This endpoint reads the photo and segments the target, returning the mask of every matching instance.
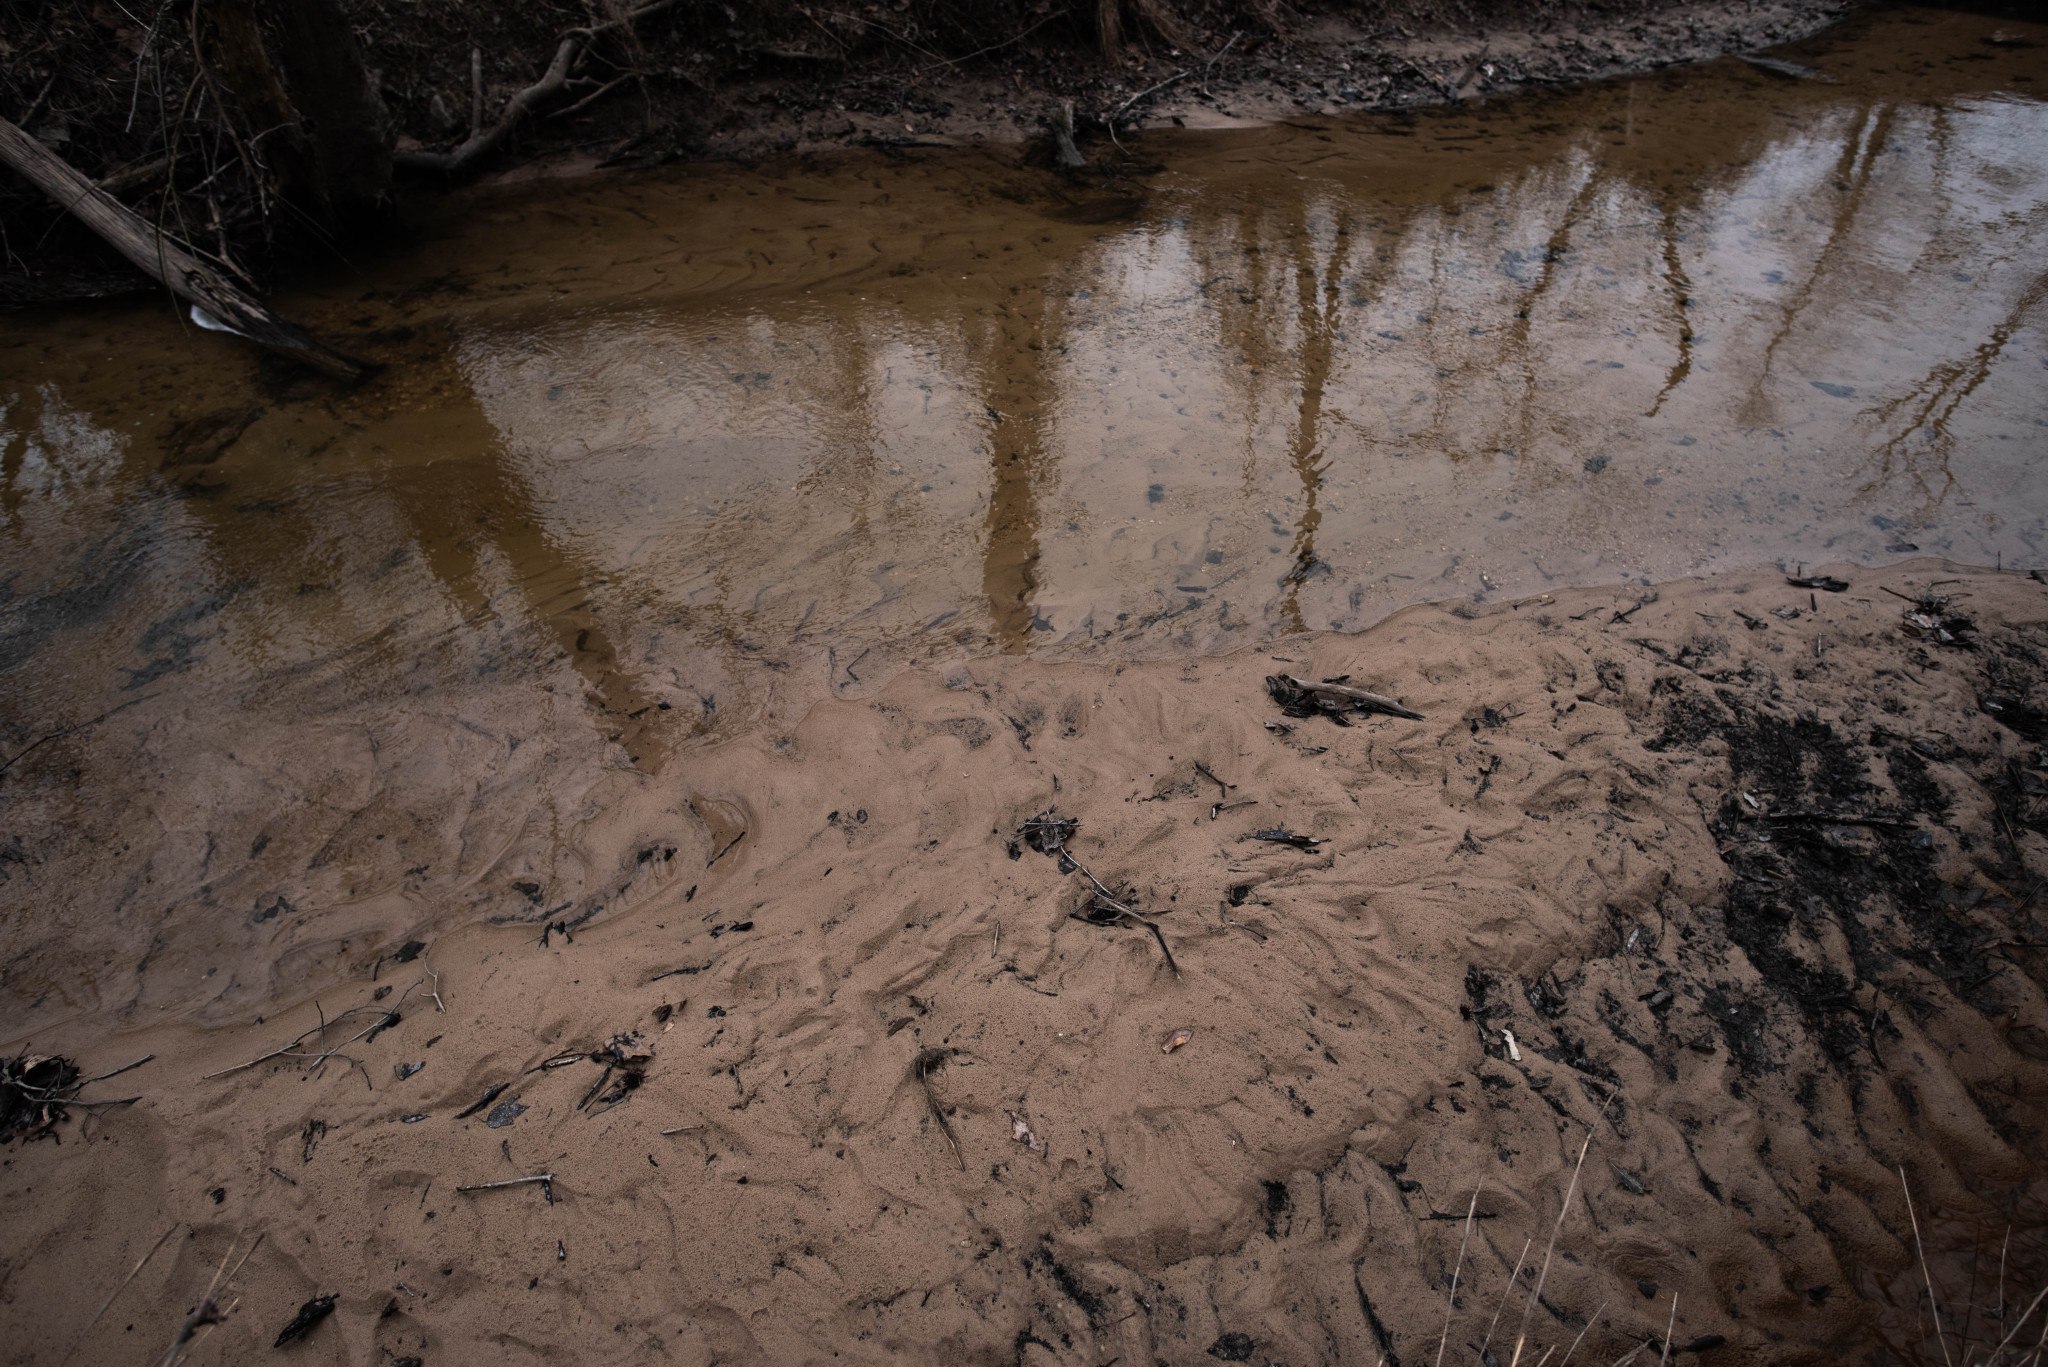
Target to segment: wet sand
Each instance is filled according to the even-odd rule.
[[[1582,1143],[1592,1143],[1529,1336],[1606,1362],[1662,1328],[1676,1293],[1679,1344],[1722,1335],[1730,1361],[1833,1362],[1917,1333],[1903,1164],[1953,1319],[1974,1277],[1973,1340],[1992,1335],[1985,1245],[2013,1221],[2007,1312],[2043,1272],[2039,1125],[2048,1096],[2048,1017],[2034,888],[2048,863],[2036,776],[2048,592],[2033,580],[1917,561],[1814,594],[1772,572],[1493,605],[1413,608],[1361,635],[1305,634],[1213,659],[1122,664],[979,657],[905,671],[866,699],[821,701],[792,727],[711,745],[677,782],[610,771],[586,795],[592,823],[613,835],[613,896],[588,920],[545,904],[457,809],[433,833],[498,914],[455,919],[401,896],[292,895],[259,917],[276,978],[218,983],[210,1009],[84,1013],[36,1037],[96,1072],[155,1055],[111,1087],[143,1096],[5,1156],[7,1361],[49,1362],[166,1227],[178,1231],[87,1337],[86,1361],[134,1360],[161,1346],[233,1244],[266,1236],[235,1281],[240,1307],[192,1360],[247,1361],[310,1295],[339,1291],[340,1309],[297,1354],[311,1361],[860,1361],[1193,1362],[1247,1334],[1262,1361],[1431,1361],[1467,1203],[1480,1194],[1451,1335],[1469,1361],[1504,1298],[1500,1346],[1522,1327],[1530,1277],[1505,1291],[1525,1238],[1541,1253]],[[1177,974],[1146,931],[1073,920],[1086,887],[1012,834],[1045,808],[1079,819],[1073,854],[1160,926]],[[1397,696],[1426,719],[1285,720],[1262,683],[1274,671],[1352,681]],[[1976,624],[1971,650],[1909,635],[1902,614],[1931,587]],[[393,757],[446,744],[447,722],[419,711],[379,742]],[[582,1056],[624,1036],[649,1051],[635,1089]],[[287,767],[302,740],[252,729],[239,760]],[[272,817],[213,811],[211,841],[241,850]],[[206,1079],[284,1044],[325,1017],[299,1054]],[[553,1184],[459,1194],[454,1187],[546,1172]],[[1249,838],[1278,826],[1321,842],[1308,850]]]
[[[142,1097],[0,1153],[0,1360],[154,1361],[232,1249],[237,1308],[190,1360],[248,1361],[315,1292],[340,1306],[293,1354],[315,1361],[1215,1361],[1433,1361],[1468,1201],[1481,1188],[1449,1345],[1511,1357],[1532,1275],[1505,1294],[1525,1239],[1539,1261],[1582,1143],[1593,1141],[1529,1334],[1609,1363],[1677,1313],[1676,1343],[1744,1361],[1935,1361],[1897,1171],[1907,1170],[1950,1338],[1978,1342],[2044,1281],[2041,787],[2043,454],[2041,52],[1985,42],[1991,21],[1910,10],[1796,50],[1826,81],[1720,63],[1539,98],[1407,117],[1159,137],[1145,184],[1074,186],[997,153],[913,153],[490,190],[453,210],[418,252],[287,300],[294,316],[373,340],[393,372],[345,395],[275,372],[141,304],[18,317],[0,347],[0,1048],[75,1055],[88,1075],[154,1057],[86,1094]],[[1082,923],[1083,879],[1011,840],[1046,808],[1080,820],[1074,854],[1158,923],[1179,974],[1145,928]],[[1284,721],[1262,681],[1279,670],[1396,693],[1425,720]],[[1933,591],[1976,622],[1969,648],[1906,631],[1907,598]],[[1847,594],[1786,586],[1801,562],[1831,564]],[[550,1184],[459,1195],[454,1187],[543,1172]],[[1324,842],[1303,850],[1245,838],[1278,825]],[[230,1072],[310,1030],[298,1054]]]

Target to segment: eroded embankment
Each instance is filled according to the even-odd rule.
[[[1953,1337],[1996,1342],[2040,1276],[2038,1135],[2048,1083],[2037,880],[2048,864],[2039,794],[2048,592],[2032,580],[1923,562],[1857,574],[1846,593],[1792,587],[1776,572],[1399,616],[1361,635],[1303,635],[1218,659],[1124,665],[993,659],[906,672],[868,699],[822,701],[791,727],[726,742],[588,814],[618,842],[669,818],[677,838],[648,847],[630,896],[570,929],[514,884],[504,918],[324,940],[349,980],[214,1029],[137,1008],[57,1025],[36,1039],[100,1071],[154,1053],[116,1085],[144,1098],[8,1152],[1,1185],[7,1360],[29,1362],[86,1331],[87,1360],[166,1343],[231,1248],[264,1237],[233,1283],[240,1305],[191,1360],[246,1360],[314,1293],[340,1292],[339,1310],[297,1351],[308,1360],[717,1361],[1433,1361],[1467,1204],[1480,1191],[1446,1360],[1506,1359],[1517,1336],[1606,1363],[1664,1328],[1677,1296],[1675,1343],[1751,1361],[1838,1362],[1883,1339],[1918,1344],[1901,1165],[1910,1179]],[[1082,922],[1083,876],[1011,841],[1020,821],[1050,807],[1079,821],[1072,852],[1164,935]],[[1263,685],[1272,673],[1337,676],[1398,696],[1425,718],[1284,719]],[[1536,1267],[1588,1131],[1592,1142],[1539,1297],[1518,1255]],[[2000,1321],[1984,1265],[2014,1220]],[[542,1173],[551,1184],[457,1194],[455,1187]],[[280,948],[300,942],[291,905],[269,922]],[[177,1232],[124,1290],[120,1280],[167,1227]],[[251,728],[249,754],[308,740]],[[294,1056],[234,1069],[312,1027]],[[1963,616],[1907,617],[1930,591]],[[1256,839],[1281,827],[1313,847]]]

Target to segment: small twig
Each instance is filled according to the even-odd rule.
[[[1669,1360],[1672,1346],[1671,1341],[1675,1325],[1675,1318],[1678,1295],[1674,1290],[1670,1313],[1667,1323],[1667,1329],[1659,1359],[1659,1367],[1665,1367]]]
[[[1586,1334],[1604,1311],[1607,1301],[1603,1300],[1599,1307],[1582,1328],[1559,1363],[1559,1367],[1567,1367],[1570,1361]]]
[[[240,1233],[227,1249],[213,1279],[197,1307],[189,1314],[160,1363],[160,1367],[171,1367],[182,1357],[185,1346],[203,1329],[223,1321],[226,1313],[216,1301],[216,1294],[232,1281],[263,1241],[265,1235],[259,1234],[232,1272],[227,1271],[227,1259],[232,1256]]]
[[[951,1057],[950,1051],[942,1048],[927,1048],[918,1054],[912,1062],[912,1075],[920,1085],[930,1113],[946,1137],[963,1172],[967,1169],[956,1133],[938,1101],[930,1080],[931,1074],[944,1065]]]
[[[1949,1353],[1939,1317],[1939,1307],[1928,1268],[1910,1192],[1903,1166],[1899,1165],[1898,1170],[1913,1231],[1916,1249],[1929,1299],[1929,1304],[1938,1341],[1946,1367],[1953,1367],[1953,1361]]]
[[[706,1126],[702,1124],[694,1124],[665,1129],[659,1132],[665,1137],[704,1130]]]
[[[1436,1367],[1441,1367],[1447,1343],[1448,1334],[1455,1308],[1455,1296],[1467,1244],[1471,1232],[1476,1205],[1480,1189],[1476,1186],[1470,1201],[1448,1295],[1445,1321],[1435,1361]]]
[[[1231,49],[1243,35],[1242,30],[1233,33],[1225,45],[1209,58],[1203,67],[1201,89],[1205,95],[1209,93],[1209,83],[1216,65]]]
[[[638,71],[629,71],[624,74],[602,84],[589,94],[569,105],[550,114],[549,118],[563,118],[578,112],[607,94],[618,86],[641,75]]]
[[[2042,1291],[2038,1294],[1993,1351],[1986,1363],[1995,1363],[2006,1347],[2048,1295],[2048,1287],[2044,1287]]]
[[[317,1026],[302,1032],[287,1043],[252,1060],[202,1076],[201,1080],[210,1080],[255,1067],[270,1060],[288,1055],[310,1036],[319,1035],[323,1037],[327,1026],[324,1014],[316,1000],[316,1011],[320,1011],[320,1021]],[[343,1017],[351,1013],[344,1012]]]
[[[69,1361],[112,1304],[153,1257],[167,1239],[181,1227],[181,1223],[173,1223],[157,1240],[109,1295],[78,1335],[60,1363]]]
[[[120,1075],[139,1067],[153,1060],[155,1055],[151,1053],[131,1063],[117,1069],[85,1079],[74,1085],[79,1088]]]
[[[1543,1290],[1557,1239],[1570,1208],[1595,1129],[1614,1099],[1611,1093],[1584,1139],[1562,1204],[1549,1240],[1539,1276],[1525,1305],[1524,1314],[1518,1332],[1515,1349],[1510,1360],[1510,1367],[1517,1367],[1525,1344],[1529,1317]]]
[[[960,57],[943,60],[919,69],[915,74],[922,75],[941,68],[960,65],[1017,43],[1045,24],[1065,15],[1067,11],[1063,8],[1056,7],[1051,9],[1037,22],[1001,42],[983,48]],[[831,35],[829,30],[824,30],[838,43],[837,35]]]
[[[1500,1316],[1504,1311],[1506,1303],[1525,1263],[1528,1250],[1533,1244],[1533,1235],[1525,1239],[1525,1244],[1509,1282],[1509,1291],[1505,1293],[1480,1347],[1479,1353],[1483,1361],[1499,1320]]]
[[[455,1188],[456,1192],[465,1194],[535,1184],[541,1185],[544,1195],[551,1205],[553,1200],[552,1187],[555,1177],[551,1172],[531,1175],[479,1184],[461,1185]]]
[[[1177,70],[1167,78],[1134,94],[1125,101],[1106,119],[1105,123],[1113,125],[1115,120],[1139,100],[1176,82],[1190,73],[1185,70]]]
[[[50,732],[38,738],[0,764],[0,774],[4,774],[22,759],[44,744],[88,728],[126,708],[147,700],[147,697],[128,700],[85,721]]]

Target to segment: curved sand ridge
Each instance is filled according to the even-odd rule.
[[[1909,1225],[1895,1165],[1906,1167],[1951,1320],[1960,1316],[1974,1228],[2038,1185],[2048,1039],[2034,883],[2048,863],[2033,807],[2048,591],[2026,578],[1919,563],[1859,573],[1847,594],[1809,593],[1766,571],[1465,611],[1416,608],[1358,636],[1305,635],[1222,658],[1127,665],[988,659],[904,672],[868,699],[821,701],[787,732],[754,733],[628,782],[590,823],[620,852],[687,817],[629,900],[567,933],[468,918],[318,996],[334,1058],[273,1061],[200,1082],[318,1023],[312,1000],[276,1001],[234,1028],[130,1019],[111,1037],[78,1020],[39,1040],[99,1072],[151,1051],[156,1061],[90,1093],[145,1096],[8,1155],[1,1186],[7,1361],[48,1361],[119,1288],[78,1360],[134,1360],[166,1344],[227,1253],[265,1235],[233,1285],[241,1305],[190,1360],[248,1361],[314,1293],[339,1291],[340,1310],[294,1351],[306,1361],[687,1361],[1352,1362],[1433,1360],[1468,1203],[1481,1183],[1446,1360],[1473,1361],[1503,1300],[1490,1350],[1508,1362],[1535,1278],[1506,1293],[1525,1240],[1535,1268],[1590,1126],[1593,1135],[1521,1361],[1587,1333],[1576,1360],[1609,1362],[1677,1315],[1674,1343],[1747,1361],[1836,1362],[1883,1333],[1914,1340]],[[1083,923],[1084,879],[1011,837],[1045,808],[1079,820],[1072,852],[1163,932],[1179,974],[1144,929]],[[1426,719],[1284,720],[1262,683],[1280,670],[1394,693]],[[1901,613],[1932,584],[1976,624],[1974,650],[1904,634]],[[624,1067],[543,1062],[629,1034]],[[2044,1251],[2021,1217],[2007,1302]],[[1308,850],[1246,838],[1277,826],[1324,842]],[[553,1183],[458,1194],[454,1187],[542,1173]],[[177,1232],[125,1288],[120,1280],[170,1226]]]

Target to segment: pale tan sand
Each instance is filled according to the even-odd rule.
[[[2042,835],[2000,825],[1982,779],[2032,770],[2036,750],[1979,708],[1981,693],[2039,686],[2048,590],[2024,578],[1927,563],[1844,572],[1850,593],[1808,595],[1773,570],[1468,610],[1412,609],[1360,635],[1302,635],[1222,658],[1119,665],[986,658],[924,668],[645,775],[593,770],[577,847],[607,853],[622,891],[567,937],[485,864],[495,904],[403,909],[403,896],[319,899],[262,926],[262,954],[232,948],[246,927],[157,931],[177,982],[77,961],[125,933],[95,925],[154,837],[42,878],[10,975],[100,984],[101,1008],[43,1014],[32,1043],[101,1072],[148,1053],[155,1061],[87,1094],[144,1097],[0,1157],[0,1358],[56,1363],[118,1287],[74,1362],[155,1362],[226,1257],[262,1235],[189,1362],[257,1362],[304,1299],[338,1291],[339,1310],[287,1355],[309,1362],[1210,1362],[1248,1336],[1257,1362],[1433,1361],[1464,1211],[1483,1182],[1446,1360],[1469,1361],[1505,1298],[1493,1348],[1507,1362],[1529,1293],[1506,1285],[1525,1239],[1536,1264],[1589,1125],[1595,1134],[1522,1361],[1568,1343],[1603,1304],[1575,1360],[1608,1362],[1677,1315],[1676,1342],[1725,1335],[1718,1361],[1836,1362],[1886,1332],[1912,1337],[1904,1164],[1953,1310],[1991,1203],[2040,1186],[2048,1037],[2032,880],[2048,870]],[[1965,904],[1988,980],[1954,980],[1915,962],[1907,918],[1879,904],[1847,931],[1786,886],[1787,954],[1849,976],[1876,1049],[1830,1064],[1816,1025],[1729,940],[1725,848],[1783,833],[1800,795],[1734,785],[1723,741],[1667,725],[1711,698],[1728,715],[1816,716],[1872,758],[1861,813],[1912,811],[1885,756],[1919,738],[1951,812],[1917,815],[1927,868]],[[1006,850],[1019,821],[1050,806],[1081,821],[1074,853],[1158,922],[1181,971],[1169,973],[1150,934],[1071,920],[1086,888],[1042,854]],[[1352,675],[1426,719],[1300,720],[1282,737],[1262,677]],[[205,1080],[349,1009],[376,1005],[403,1019],[309,1073],[288,1059]],[[536,1065],[630,1031],[653,1049],[643,1085],[615,1105],[578,1108],[601,1068]],[[1900,615],[1933,580],[1979,623],[1974,652],[1909,638]],[[373,886],[382,853],[366,825],[307,876],[309,887]],[[226,792],[209,815],[223,849],[280,825],[275,804]],[[388,810],[483,842],[499,775],[470,808]],[[1815,836],[1851,865],[1905,832],[1832,825]],[[317,742],[251,724],[239,751],[254,768]],[[499,1083],[526,1109],[503,1129],[453,1117]],[[959,1158],[912,1073],[920,1050],[948,1051],[929,1079]],[[1855,971],[1850,936],[1886,946],[1884,982]],[[535,1185],[457,1195],[456,1186],[552,1172],[552,1204]],[[1311,853],[1243,838],[1277,825],[1327,841]],[[1199,762],[1257,804],[1222,812]],[[328,1031],[333,1046],[376,1020],[361,1013]],[[167,1228],[176,1232],[125,1288],[122,1279]],[[422,958],[386,958],[417,933]]]

